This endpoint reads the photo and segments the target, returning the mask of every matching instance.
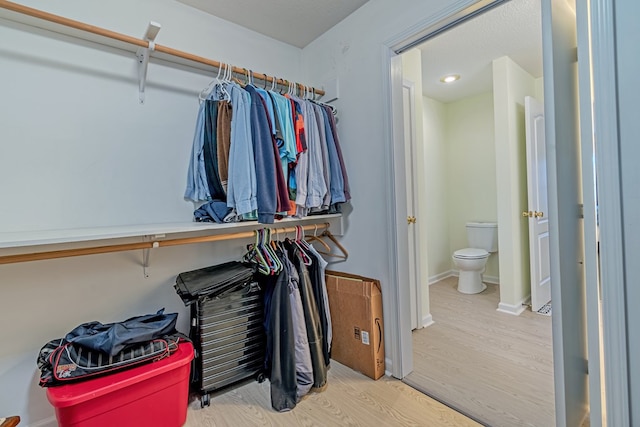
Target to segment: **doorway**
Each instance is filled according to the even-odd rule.
[[[546,123],[545,130],[547,149],[547,173],[549,196],[549,221],[553,231],[550,237],[550,252],[553,301],[557,309],[552,320],[556,421],[558,425],[581,425],[589,408],[589,398],[599,414],[601,399],[599,381],[587,375],[587,365],[590,372],[598,371],[600,356],[596,348],[599,343],[597,331],[586,325],[585,316],[591,323],[597,313],[585,310],[585,299],[597,296],[597,281],[589,268],[585,279],[583,262],[585,251],[584,235],[593,240],[591,228],[596,226],[590,213],[587,233],[578,207],[582,203],[583,195],[596,191],[588,174],[580,170],[580,152],[590,150],[590,133],[586,132],[582,144],[578,132],[580,128],[579,116],[583,111],[586,118],[591,107],[589,53],[576,65],[576,37],[579,41],[579,51],[588,48],[591,37],[588,14],[594,7],[570,0],[565,1],[541,0],[545,80],[544,85]],[[399,55],[416,45],[505,2],[500,0],[470,0],[430,18],[388,39],[382,46],[382,61],[386,74],[383,103],[390,106],[384,130],[389,140],[387,171],[393,182],[391,188],[393,208],[389,213],[393,227],[389,236],[395,250],[389,265],[392,281],[387,303],[393,316],[388,320],[395,334],[390,337],[391,374],[398,378],[405,378],[413,369],[406,254],[407,246],[405,183],[403,175],[404,151],[402,128],[402,63]],[[589,360],[583,364],[575,361],[587,361],[587,330],[589,339]],[[592,121],[585,122],[583,127],[592,129]],[[587,379],[592,385],[587,396]],[[590,252],[587,260],[590,266],[593,260]],[[588,247],[594,246],[596,242],[588,241]],[[519,214],[520,205],[513,209]],[[585,196],[590,201],[594,198]]]
[[[506,249],[490,255],[482,277],[488,289],[476,295],[464,295],[456,291],[457,273],[451,257],[454,251],[467,247],[466,224],[472,222],[504,223],[509,214],[499,211],[514,202],[527,209],[527,183],[524,95],[542,98],[542,45],[539,1],[513,0],[442,34],[403,54],[403,78],[419,81],[423,98],[416,109],[421,111],[423,155],[418,165],[426,182],[425,191],[417,194],[428,211],[419,217],[426,229],[427,257],[422,257],[427,273],[430,314],[435,323],[432,327],[412,332],[414,371],[405,378],[406,382],[474,418],[489,425],[505,425],[529,422],[533,425],[552,425],[554,420],[551,319],[523,312],[529,292],[529,247],[527,218],[516,218],[514,234],[508,221],[502,240]],[[415,172],[407,182],[407,200],[411,199],[412,182],[421,181]],[[508,176],[509,185],[501,188],[496,176]],[[502,270],[509,277],[503,286],[499,285]],[[454,82],[444,82],[449,73]],[[404,104],[404,113],[413,111]],[[498,259],[507,265],[500,269]],[[414,243],[410,235],[410,254]],[[499,25],[506,20],[514,25]],[[535,407],[521,402],[536,402]]]

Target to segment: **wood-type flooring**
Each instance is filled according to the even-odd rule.
[[[430,307],[435,324],[413,332],[414,371],[405,378],[405,382],[483,423],[495,427],[531,426],[540,427],[555,426],[551,317],[533,313],[528,309],[518,317],[496,311],[499,301],[499,286],[490,284],[481,294],[466,295],[456,291],[457,278],[450,277],[430,286]]]
[[[260,384],[252,382],[211,398],[211,406],[201,410],[196,400],[189,409],[186,427],[245,427],[260,426],[289,427],[308,426],[356,426],[369,427],[380,426],[479,427],[477,423],[417,391],[400,381],[386,376],[374,381],[332,360],[332,366],[329,372],[328,386],[323,392],[308,395],[291,411],[279,414],[270,407],[269,381]]]

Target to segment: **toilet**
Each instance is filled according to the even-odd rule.
[[[498,247],[497,224],[488,222],[468,222],[466,226],[468,243],[470,247],[455,251],[452,257],[455,265],[459,272],[459,277],[457,290],[462,293],[467,294],[474,294],[479,293],[485,290],[486,286],[482,281],[482,274],[485,269],[486,263],[491,253],[497,252]]]

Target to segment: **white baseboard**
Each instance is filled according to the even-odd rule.
[[[392,370],[392,366],[391,359],[387,358],[385,358],[385,375],[389,377],[393,377]]]
[[[425,328],[430,326],[434,324],[433,318],[431,314],[430,314],[422,318],[422,327]]]
[[[433,276],[428,279],[428,284],[431,285],[449,277],[458,277],[460,273],[456,270],[449,270],[449,271]],[[482,275],[483,282],[491,284],[499,285],[500,281],[499,282],[499,277]]]
[[[54,427],[58,426],[57,420],[55,416],[54,416],[32,423],[29,424],[28,427]]]
[[[524,312],[526,308],[525,299],[519,304],[513,305],[507,304],[500,302],[498,306],[497,311],[508,314],[518,316],[523,312]]]
[[[483,275],[483,282],[491,284],[498,285],[500,284],[499,277]]]
[[[450,270],[433,276],[428,278],[428,284],[431,285],[442,280],[453,276],[457,276],[457,274],[454,270]]]

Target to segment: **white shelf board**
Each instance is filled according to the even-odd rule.
[[[0,249],[7,248],[16,248],[34,246],[105,240],[125,238],[162,235],[180,233],[189,233],[208,232],[212,234],[217,234],[225,232],[239,232],[252,230],[265,227],[270,228],[330,222],[341,219],[343,214],[331,214],[310,216],[303,218],[287,218],[277,221],[273,224],[260,224],[256,221],[220,224],[214,223],[201,223],[193,222],[130,225],[74,229],[13,232],[0,232]],[[343,234],[340,225],[334,234]]]

